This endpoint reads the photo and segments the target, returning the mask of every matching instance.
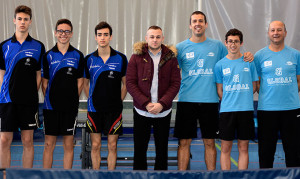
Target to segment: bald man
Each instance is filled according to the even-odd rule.
[[[287,34],[286,28],[284,23],[280,21],[274,21],[270,23],[268,31],[268,36],[270,40],[270,44],[257,52],[254,57],[259,79],[258,90],[259,88],[258,113],[258,133],[259,155],[259,160],[260,168],[273,168],[274,157],[279,131],[281,137],[285,154],[286,167],[300,167],[297,151],[297,141],[299,138],[297,133],[300,117],[300,101],[298,96],[300,76],[300,52],[290,47],[285,45],[284,41]]]

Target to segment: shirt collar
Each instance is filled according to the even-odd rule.
[[[69,45],[67,52],[75,51],[74,50],[75,48],[70,44]],[[57,52],[59,52],[59,50],[57,46],[57,42],[56,44],[52,49],[52,51]]]
[[[148,52],[150,56],[154,56],[154,57],[156,56],[160,56],[162,52],[162,48],[155,56],[149,49]]]
[[[117,54],[116,50],[114,50],[111,46],[110,49],[111,50],[110,53],[110,57],[113,56],[115,56]],[[94,56],[99,57],[98,50],[98,48],[93,54]]]
[[[14,32],[14,36],[13,34],[11,42],[15,43],[16,41],[17,43],[17,40]],[[28,34],[28,35],[25,40],[26,41],[32,41],[32,37]]]

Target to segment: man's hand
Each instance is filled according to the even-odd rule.
[[[250,52],[245,52],[244,55],[244,61],[247,62],[252,62],[254,59],[254,57],[252,53]]]
[[[155,114],[157,114],[161,112],[163,108],[163,106],[159,103],[150,103],[146,106],[146,110],[147,109],[149,113],[157,115]]]

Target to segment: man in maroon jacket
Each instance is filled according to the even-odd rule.
[[[167,162],[168,154],[168,140],[172,107],[172,101],[178,93],[180,86],[180,72],[176,56],[176,48],[171,49],[162,44],[164,38],[161,27],[156,26],[151,26],[148,30],[145,39],[147,43],[139,42],[134,45],[134,53],[131,58],[128,65],[126,77],[126,81],[127,89],[133,98],[134,106],[133,112],[134,114],[134,170],[147,170],[147,164],[146,155],[151,132],[151,127],[153,126],[154,137],[156,149],[155,170],[167,170],[168,168]]]

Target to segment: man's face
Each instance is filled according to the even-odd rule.
[[[195,36],[200,37],[204,35],[205,33],[205,31],[207,27],[207,23],[205,23],[205,20],[203,15],[201,14],[195,14],[191,16],[190,28],[192,31],[192,35]]]
[[[72,30],[71,32],[71,27],[67,24],[62,24],[58,25],[56,30],[55,31],[55,37],[57,38],[58,42],[58,43],[65,44],[69,43],[71,38],[73,34]]]
[[[241,44],[239,36],[228,36],[227,39],[227,41],[225,41],[225,44],[228,50],[228,53],[233,54],[241,53],[240,52],[240,47],[242,46],[242,42]]]
[[[287,33],[286,31],[283,23],[279,21],[273,21],[269,26],[268,35],[271,42],[272,43],[276,45],[278,45],[284,43],[284,39],[285,39]]]
[[[95,39],[99,47],[104,47],[102,48],[109,46],[110,42],[112,38],[112,37],[109,32],[109,29],[108,28],[105,28],[97,30],[97,35],[96,33]]]
[[[13,21],[16,26],[16,31],[19,32],[24,33],[28,32],[29,28],[29,27],[31,24],[32,20],[30,19],[30,15],[26,14],[22,12],[16,14],[16,18],[13,19]]]
[[[148,43],[148,47],[152,50],[156,50],[160,49],[163,42],[164,38],[162,31],[159,29],[149,29],[147,32],[147,34],[145,38],[146,42]]]

